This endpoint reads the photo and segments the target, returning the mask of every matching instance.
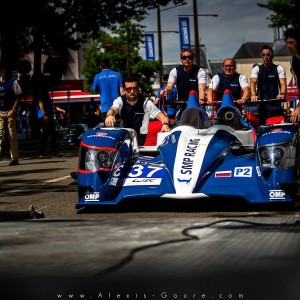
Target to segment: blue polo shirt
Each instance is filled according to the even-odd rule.
[[[102,113],[106,113],[111,107],[115,99],[120,96],[120,88],[123,87],[123,83],[122,76],[119,72],[113,71],[110,69],[104,69],[94,77],[94,81],[92,85],[92,90],[100,93],[100,99],[101,111]]]

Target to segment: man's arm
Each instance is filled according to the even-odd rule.
[[[170,130],[169,123],[169,119],[164,113],[160,112],[156,115],[156,118],[162,122],[162,126],[161,131],[164,132],[169,132]]]
[[[107,113],[106,116],[105,121],[105,125],[108,127],[114,127],[115,125],[116,120],[115,116],[118,114],[119,110],[117,107],[111,107]]]
[[[208,88],[207,97],[207,102],[208,104],[212,104],[213,98],[213,94],[214,92],[212,88]]]
[[[203,104],[203,103],[205,100],[205,94],[206,84],[204,83],[200,83],[198,86],[199,102],[203,102],[199,104]]]
[[[174,82],[168,82],[166,87],[164,88],[166,89],[161,90],[160,93],[163,97],[163,95],[166,96],[166,95],[171,93],[173,88],[175,84]]]
[[[278,79],[280,80],[280,92],[278,96],[277,94],[277,99],[285,99],[287,90],[287,85],[286,78],[282,78]]]
[[[298,121],[299,123],[300,119],[300,101],[299,101],[296,108],[295,109],[291,114],[290,119],[290,121],[294,123]],[[298,99],[300,99],[300,84],[297,84],[298,88]]]
[[[237,103],[240,104],[244,104],[246,100],[250,98],[250,88],[249,86],[245,86],[243,89],[243,93],[241,99],[237,100]]]
[[[65,110],[63,109],[58,106],[54,105],[54,109],[58,112],[62,114],[65,114]]]
[[[256,94],[257,78],[252,77],[251,79],[250,77],[250,87],[251,97],[251,101],[257,101],[258,97]]]

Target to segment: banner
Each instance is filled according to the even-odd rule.
[[[180,40],[180,49],[185,48],[190,48],[191,46],[190,37],[190,33],[189,18],[187,17],[179,17],[179,22]]]
[[[146,52],[146,60],[154,61],[155,60],[155,56],[154,39],[154,34],[145,34],[145,38]]]

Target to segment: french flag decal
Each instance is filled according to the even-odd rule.
[[[230,171],[217,171],[219,172],[215,172],[215,178],[227,178],[232,176],[232,172]]]

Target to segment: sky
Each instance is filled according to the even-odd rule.
[[[224,59],[228,57],[233,57],[243,43],[248,42],[273,42],[273,29],[267,26],[271,23],[267,18],[271,15],[272,11],[257,6],[258,2],[265,3],[265,0],[197,0],[197,10],[198,14],[217,14],[219,17],[205,16],[198,16],[198,28],[200,43],[205,45],[208,59]],[[161,8],[161,19],[162,41],[163,62],[179,62],[180,42],[179,33],[167,33],[162,31],[179,31],[179,14],[193,14],[193,0],[186,0],[187,5],[176,7],[172,4]],[[144,31],[157,31],[157,11],[153,9],[142,23],[145,26]],[[193,16],[189,16],[190,32],[191,43],[194,44],[194,20]],[[158,48],[157,33],[154,33],[155,39],[155,59],[158,59]],[[143,58],[145,58],[145,48],[141,48],[140,53]],[[174,7],[167,10],[163,11],[163,9],[168,7]]]

